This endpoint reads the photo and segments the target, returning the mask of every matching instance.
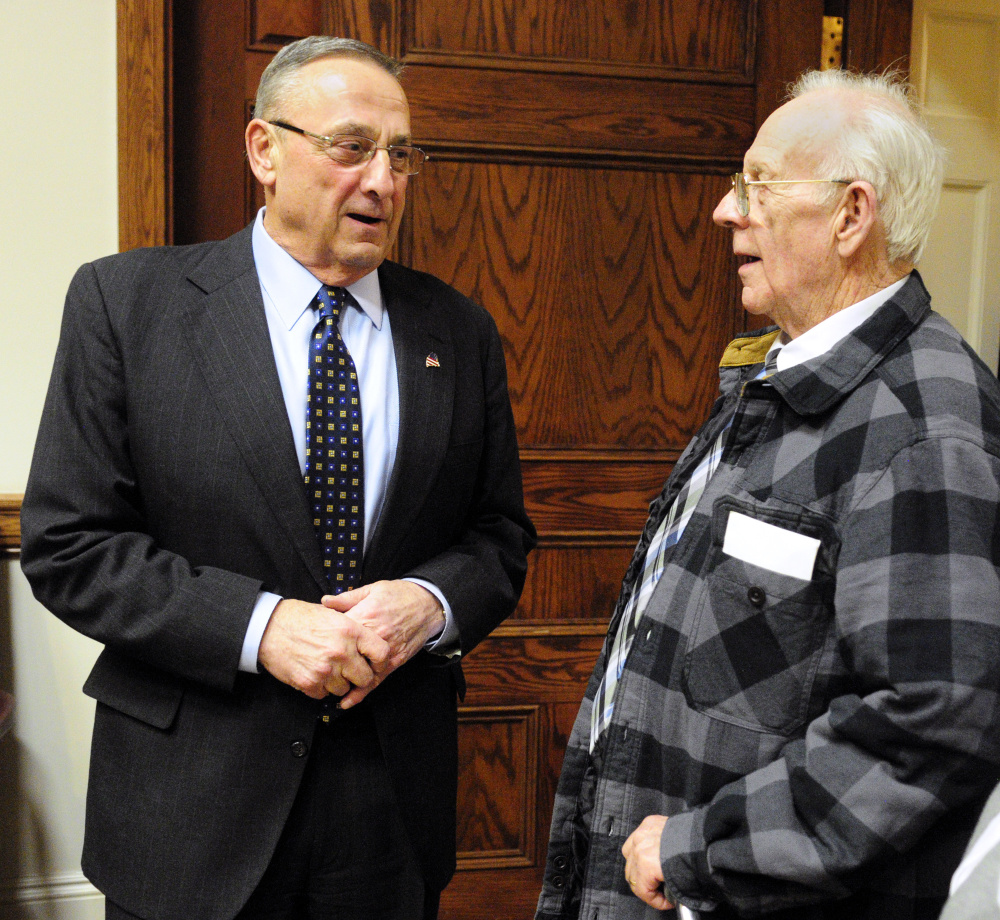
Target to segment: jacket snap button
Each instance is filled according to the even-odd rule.
[[[565,884],[565,880],[563,876],[555,876],[552,880],[552,886],[557,889],[562,889]]]
[[[291,751],[293,756],[297,758],[303,758],[308,752],[308,746],[303,740],[296,740],[291,743]]]
[[[561,871],[565,871],[568,865],[568,861],[567,857],[563,856],[559,856],[554,859],[554,864],[555,868]]]
[[[759,608],[764,606],[766,599],[766,595],[763,589],[757,586],[753,586],[748,590],[747,594],[749,602],[754,606]]]

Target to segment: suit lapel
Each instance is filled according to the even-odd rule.
[[[366,555],[364,578],[369,581],[384,577],[398,548],[407,538],[413,522],[421,508],[446,454],[454,404],[455,364],[452,341],[430,300],[429,292],[422,286],[416,286],[418,276],[401,277],[403,270],[391,263],[383,263],[379,270],[380,285],[391,325],[399,392],[400,420],[396,459],[387,492],[386,501]]]
[[[275,364],[258,280],[253,261],[249,228],[223,243],[188,276],[197,288],[186,307],[185,334],[218,408],[264,498],[320,587],[326,591],[319,546],[314,530]]]

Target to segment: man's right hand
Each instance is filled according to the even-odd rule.
[[[315,699],[321,699],[330,694],[340,697],[345,695],[354,687],[366,688],[374,679],[376,672],[384,667],[390,652],[388,644],[376,633],[343,614],[320,605],[285,599],[276,605],[261,639],[258,656],[260,664],[276,678]]]

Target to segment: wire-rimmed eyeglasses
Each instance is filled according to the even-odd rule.
[[[851,180],[839,179],[808,179],[786,180],[749,180],[743,172],[737,172],[732,175],[731,180],[739,212],[742,217],[749,217],[749,187],[756,186],[821,183],[850,184]]]
[[[315,141],[325,154],[338,164],[349,167],[363,165],[372,159],[378,150],[387,150],[390,169],[398,173],[409,176],[418,174],[428,155],[418,147],[407,145],[390,145],[384,148],[368,137],[351,134],[340,134],[327,136],[312,133],[283,121],[274,120],[267,122],[274,126],[302,135]]]

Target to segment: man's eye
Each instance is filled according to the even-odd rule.
[[[354,155],[359,155],[364,153],[366,149],[366,145],[359,141],[350,139],[348,140],[339,140],[333,145],[335,149],[345,154]]]

